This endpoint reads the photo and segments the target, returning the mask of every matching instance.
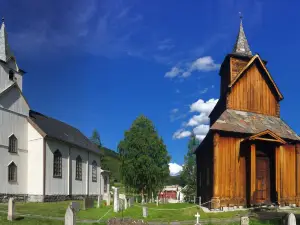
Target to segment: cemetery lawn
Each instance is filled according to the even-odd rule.
[[[223,212],[221,213],[205,213],[200,209],[198,207],[188,203],[181,203],[177,204],[162,204],[158,206],[154,204],[147,204],[148,210],[148,218],[142,218],[142,205],[137,204],[123,212],[123,217],[126,218],[143,219],[147,221],[159,221],[163,222],[176,221],[195,221],[195,215],[198,211],[201,215],[201,219],[217,218],[222,219],[238,218],[248,213],[248,211]],[[38,224],[36,225],[44,224],[63,225],[63,221],[53,220],[46,217],[55,217],[64,218],[66,209],[70,202],[71,201],[63,201],[65,202],[42,203],[16,203],[16,211],[18,214],[25,215],[24,219],[18,221],[10,222],[6,220],[7,212],[7,204],[0,204],[0,224],[17,224],[21,225]],[[94,208],[86,210],[82,210],[77,213],[77,220],[99,220],[104,221],[112,217],[122,218],[122,212],[114,213],[112,205],[106,207],[98,208]],[[278,224],[277,221],[259,221],[254,219],[249,223],[254,225],[269,224]],[[25,214],[37,215],[45,217],[40,219],[27,218]],[[79,201],[81,205],[83,201]],[[233,224],[240,224],[238,223],[230,223]],[[76,223],[82,225],[82,224],[78,222]]]

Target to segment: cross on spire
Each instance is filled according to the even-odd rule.
[[[241,55],[250,56],[252,56],[252,52],[251,51],[247,40],[245,34],[243,27],[243,25],[242,21],[243,17],[241,12],[239,12],[240,20],[240,24],[239,31],[235,45],[233,51],[233,53]]]

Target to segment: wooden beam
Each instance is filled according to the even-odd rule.
[[[250,184],[251,182],[250,187],[251,185],[250,192],[251,190],[250,194],[252,202],[254,202],[256,187],[256,148],[255,144],[251,144],[251,153],[250,151],[251,159],[250,159],[251,164],[251,168],[250,169],[251,171],[250,182],[251,180]]]
[[[299,207],[300,193],[300,144],[296,144],[296,190],[297,204]]]
[[[255,140],[259,140],[266,141],[274,142],[283,143],[280,141],[275,139],[261,138],[257,137],[256,139],[255,137]],[[253,140],[253,139],[252,138],[252,140]]]
[[[219,170],[218,172],[219,166],[219,137],[220,137],[219,133],[215,133],[213,139],[213,174],[213,197],[219,197]]]
[[[276,190],[278,199],[278,203],[280,203],[281,195],[281,155],[280,148],[278,145],[275,150],[275,168],[276,172],[275,176],[276,178]]]

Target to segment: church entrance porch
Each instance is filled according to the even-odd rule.
[[[247,176],[246,180],[247,184],[247,205],[268,205],[277,203],[276,182],[276,150],[279,146],[278,143],[269,141],[254,140],[249,143],[250,150],[247,158]]]

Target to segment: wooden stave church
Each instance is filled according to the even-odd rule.
[[[290,205],[295,204],[300,207],[300,138],[280,117],[280,102],[283,96],[266,67],[267,62],[261,59],[259,55],[253,55],[246,38],[241,20],[238,36],[232,53],[226,56],[221,66],[219,74],[221,78],[220,99],[210,115],[210,128],[208,134],[195,151],[197,168],[197,196],[201,196],[203,202],[209,202],[208,207],[215,209],[223,207],[237,206],[247,207],[255,205],[268,204]]]

